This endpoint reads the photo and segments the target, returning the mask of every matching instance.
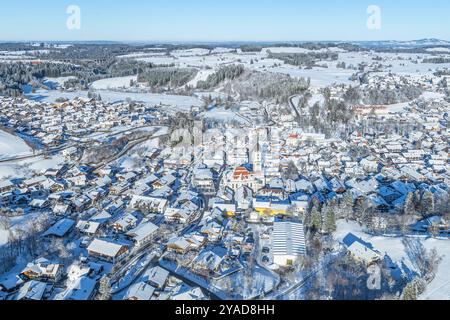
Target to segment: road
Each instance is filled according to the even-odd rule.
[[[281,277],[271,269],[267,268],[261,260],[261,250],[260,240],[261,238],[259,230],[253,225],[251,225],[251,227],[253,231],[255,239],[255,244],[253,252],[253,258],[254,258],[257,265],[261,268],[265,270],[270,273],[273,277],[277,279],[277,283],[273,287],[276,288],[280,285],[281,281]]]
[[[291,106],[295,113],[297,117],[297,119],[300,119],[301,118],[301,114],[300,113],[295,105],[295,103],[293,101],[294,97],[295,98],[300,96],[297,94],[295,95],[294,95],[290,97],[289,96],[288,102],[289,100],[289,105]]]

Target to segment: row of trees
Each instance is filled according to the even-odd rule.
[[[299,53],[273,53],[269,52],[269,58],[281,60],[290,65],[299,66],[312,67],[320,61],[337,61],[339,57],[339,53],[328,51],[326,52],[321,52]]]

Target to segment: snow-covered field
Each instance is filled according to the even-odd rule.
[[[417,272],[417,268],[411,260],[406,250],[401,237],[373,236],[366,234],[358,224],[354,222],[348,222],[341,220],[337,222],[338,228],[336,235],[336,240],[341,241],[350,233],[352,233],[364,241],[373,245],[374,249],[389,256],[395,264],[405,270],[404,265],[413,272]],[[442,262],[439,266],[435,279],[428,286],[426,292],[422,294],[421,299],[440,300],[446,300],[450,299],[450,240],[440,240],[432,238],[414,237],[410,241],[419,239],[425,248],[428,250],[436,249],[438,253],[442,258]]]
[[[49,89],[56,90],[60,88],[66,82],[73,79],[75,79],[77,78],[73,76],[69,76],[69,77],[48,78],[45,78],[43,82],[43,84],[49,88]]]
[[[433,48],[429,48],[425,50],[428,52],[446,52],[450,53],[450,48],[448,47],[437,47]]]
[[[199,81],[205,81],[208,77],[210,75],[214,73],[216,71],[213,69],[209,69],[205,70],[200,70],[195,77],[191,81],[186,84],[193,87],[196,87]]]
[[[202,113],[201,116],[206,119],[212,119],[220,121],[236,121],[244,124],[248,122],[247,120],[238,114],[234,112],[229,110],[219,109],[213,109]]]
[[[6,132],[0,129],[0,159],[11,158],[16,156],[20,156],[29,155],[33,153],[32,149],[20,138],[16,136]]]
[[[91,86],[93,89],[100,90],[106,90],[124,88],[129,88],[130,86],[130,82],[133,81],[137,81],[137,76],[129,76],[125,77],[121,77],[105,79],[99,80],[94,82]]]
[[[207,66],[215,70],[224,65],[238,63],[244,65],[248,68],[258,71],[287,74],[293,77],[301,77],[310,78],[312,86],[321,87],[336,83],[351,84],[350,76],[355,73],[358,65],[364,62],[372,63],[374,57],[381,57],[383,68],[382,73],[394,72],[400,74],[432,74],[437,68],[450,67],[450,64],[442,64],[420,63],[423,58],[431,57],[431,54],[405,54],[362,52],[348,52],[339,48],[330,48],[312,51],[304,48],[286,47],[264,48],[261,52],[251,53],[229,50],[215,50],[208,56],[208,50],[198,49],[175,51],[169,55],[163,56],[152,53],[138,53],[127,55],[128,58],[133,58],[143,62],[150,62],[154,64],[174,64],[179,67],[196,67],[202,70]],[[300,53],[335,52],[339,54],[338,61],[320,61],[316,63],[327,68],[315,66],[310,70],[286,64],[281,60],[269,58],[270,53]],[[194,85],[200,80],[204,80],[211,71],[207,70],[200,72],[190,84]],[[340,62],[345,62],[347,69],[335,67]]]

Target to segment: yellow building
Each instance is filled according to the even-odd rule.
[[[278,202],[274,202],[270,200],[262,200],[254,199],[253,206],[255,210],[256,211],[260,214],[262,215],[266,215],[268,214],[273,216],[278,215],[286,215],[291,207],[289,203],[284,202],[282,203]]]

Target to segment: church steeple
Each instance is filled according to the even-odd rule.
[[[261,172],[263,171],[262,164],[262,150],[259,139],[259,134],[257,137],[257,141],[255,150],[253,152],[253,158],[252,156],[253,162],[253,168],[254,172]]]

